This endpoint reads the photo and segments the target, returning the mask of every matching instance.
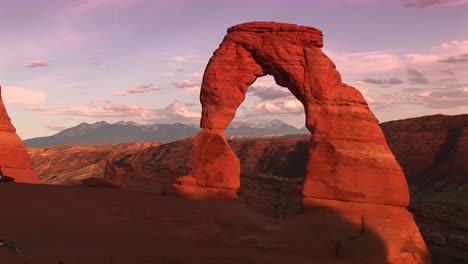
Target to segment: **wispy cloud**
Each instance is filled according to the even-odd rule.
[[[425,8],[437,6],[454,6],[468,4],[468,0],[417,0],[405,4],[404,6],[408,8]]]
[[[468,63],[468,53],[464,54],[463,54],[446,58],[437,60],[440,62],[451,64],[463,64]]]
[[[34,60],[29,64],[25,66],[31,68],[42,67],[47,67],[49,66],[48,63],[42,60]]]
[[[42,105],[38,105],[34,106],[30,106],[23,108],[28,111],[39,112],[45,112],[50,110],[50,107]]]
[[[165,123],[184,122],[191,122],[201,117],[201,109],[195,109],[189,108],[197,105],[185,104],[178,101],[173,102],[167,106],[162,108],[154,108],[141,105],[137,105],[114,103],[107,100],[93,100],[84,105],[80,105],[50,109],[43,114],[52,115],[59,115],[69,117],[78,116],[76,117],[108,118],[112,118],[124,120],[133,120],[148,121],[152,122],[156,121]]]
[[[468,87],[460,88],[446,89],[443,88],[435,89],[418,94],[421,98],[423,103],[428,107],[438,109],[448,109],[460,107],[464,106],[468,106]]]
[[[415,84],[428,84],[429,82],[429,80],[424,76],[422,72],[418,71],[417,70],[408,68],[407,71],[408,80],[412,83]]]
[[[44,128],[54,131],[62,131],[68,128],[69,128],[69,126],[59,125],[54,125],[48,124],[50,125],[45,125]]]
[[[183,80],[179,82],[175,82],[171,83],[174,87],[183,89],[184,88],[189,88],[200,87],[200,84],[192,81],[190,80]]]
[[[396,85],[401,84],[404,82],[400,79],[396,78],[383,79],[369,78],[365,78],[367,79],[363,79],[362,82],[370,84],[381,85]]]
[[[264,100],[272,100],[290,97],[293,97],[292,93],[286,88],[280,88],[280,89],[272,87],[252,87],[252,86],[248,88],[248,93],[249,93],[260,98]]]
[[[455,76],[456,75],[453,71],[449,70],[442,70],[439,72],[447,74],[451,76]]]
[[[242,108],[244,117],[250,117],[264,115],[289,115],[304,114],[304,109],[302,103],[296,99],[292,99],[288,100],[280,100],[272,102],[258,102],[252,107]]]
[[[125,96],[131,94],[138,94],[145,93],[149,92],[162,90],[162,88],[154,84],[150,83],[148,84],[146,84],[134,87],[126,91],[120,91],[114,92],[114,95],[119,96]]]
[[[336,65],[338,70],[342,73],[349,74],[364,74],[393,71],[402,67],[402,64],[400,60],[397,55],[392,52],[386,51],[360,52],[348,53],[335,51],[328,49],[324,49],[324,52],[334,61]]]

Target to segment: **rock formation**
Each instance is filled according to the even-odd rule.
[[[0,165],[2,168],[4,174],[14,178],[16,182],[33,183],[38,183],[40,182],[33,170],[29,156],[23,143],[16,133],[16,130],[11,122],[1,97],[1,85],[0,88]]]
[[[343,83],[334,63],[320,50],[323,45],[322,32],[316,28],[272,22],[252,22],[234,26],[228,29],[228,33],[208,63],[204,74],[200,97],[203,108],[202,113],[201,126],[204,130],[197,135],[192,164],[193,176],[197,181],[197,185],[208,188],[221,188],[227,190],[237,190],[240,164],[232,154],[229,145],[225,143],[223,131],[233,119],[237,109],[243,101],[248,88],[257,78],[268,74],[273,76],[277,84],[287,88],[304,106],[307,127],[312,134],[309,146],[308,157],[303,193],[305,197],[401,206],[407,206],[409,201],[408,189],[404,174],[387,145],[383,134],[376,119],[359,91]]]
[[[389,148],[379,125],[359,91],[343,83],[334,63],[321,51],[323,44],[322,32],[316,28],[272,22],[251,22],[230,27],[224,39],[209,61],[204,73],[200,96],[202,107],[201,131],[196,135],[192,158],[192,181],[182,177],[173,187],[174,191],[184,196],[204,198],[216,197],[222,191],[221,198],[234,196],[239,187],[240,163],[225,139],[224,130],[233,119],[238,108],[244,100],[248,88],[259,77],[272,74],[277,84],[288,89],[304,106],[307,128],[311,133],[302,194],[304,206],[319,211],[335,211],[362,229],[349,245],[337,248],[337,254],[346,254],[348,259],[366,259],[369,253],[358,250],[372,245],[366,234],[366,230],[374,232],[386,243],[386,260],[390,263],[429,263],[427,249],[411,214],[404,207],[409,204],[409,192],[404,173]]]

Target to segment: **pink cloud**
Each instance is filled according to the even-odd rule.
[[[416,0],[405,4],[405,7],[412,8],[425,8],[437,6],[454,6],[468,4],[468,0]]]
[[[304,109],[304,107],[302,103],[298,100],[296,99],[292,99],[294,100],[287,100],[284,104],[284,108],[287,109],[294,111],[299,111]]]
[[[368,88],[361,88],[363,89],[358,89],[359,93],[360,91],[366,101],[369,103],[373,103],[375,102],[373,98],[371,98],[368,94]]]
[[[50,110],[50,107],[42,105],[36,105],[38,106],[33,106],[25,107],[25,110],[29,111],[38,112],[45,112]]]
[[[69,126],[57,125],[45,125],[44,128],[54,131],[63,131],[65,129],[69,128]]]
[[[423,97],[427,97],[431,96],[432,92],[433,91],[425,91],[427,92],[419,93],[419,96]]]
[[[114,95],[119,96],[124,96],[130,94],[138,94],[145,93],[149,92],[162,90],[162,88],[154,84],[148,83],[150,84],[146,84],[134,87],[126,91],[120,91],[114,92]]]
[[[274,113],[284,113],[285,111],[284,109],[277,105],[273,103],[265,102],[260,102],[256,104],[255,107],[256,110],[260,110],[261,112]]]
[[[418,53],[411,53],[406,55],[407,59],[409,60],[408,63],[421,64],[426,64],[436,62],[455,56],[468,53],[468,40],[453,40],[455,41],[445,42],[440,44],[436,46],[432,47],[431,52],[426,54]]]
[[[30,89],[19,87],[2,87],[2,97],[5,104],[12,104],[27,105],[32,106],[41,104],[45,100],[46,94],[42,92],[36,91]]]
[[[196,83],[190,80],[183,80],[179,82],[175,82],[171,83],[174,87],[179,88],[195,88],[193,87],[199,88],[200,86],[200,84],[198,83]]]
[[[381,72],[386,72],[396,70],[402,68],[402,63],[397,55],[392,52],[383,51],[365,52],[360,52],[348,53],[335,51],[327,49],[324,49],[324,52],[333,60],[336,65],[338,70],[342,73],[347,74],[365,74]]]
[[[34,60],[29,64],[25,66],[31,68],[42,67],[47,67],[48,65],[48,63],[44,61],[40,60]]]
[[[87,104],[82,106],[73,106],[62,108],[57,108],[53,111],[46,112],[47,114],[54,115],[74,116],[102,118],[117,118],[127,120],[135,120],[148,121],[152,122],[156,120],[168,123],[192,121],[194,119],[199,119],[201,116],[201,110],[188,109],[188,104],[184,104],[178,101],[175,101],[163,108],[152,108],[141,105],[119,104],[113,103],[106,100],[94,100]]]
[[[203,74],[205,73],[201,72],[195,72],[191,73],[191,76],[194,77],[199,77],[199,78],[203,77]]]

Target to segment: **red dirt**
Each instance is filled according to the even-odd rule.
[[[386,256],[385,248],[379,238],[370,231],[366,230],[366,240],[371,248],[362,248],[365,258],[353,260],[339,256],[338,248],[362,234],[361,227],[351,223],[331,211],[310,209],[302,214],[287,218],[270,218],[246,208],[240,203],[224,201],[196,201],[170,196],[97,187],[72,187],[10,183],[0,185],[0,191],[4,199],[0,199],[0,231],[0,239],[15,241],[22,253],[16,253],[5,248],[0,248],[0,263],[205,263],[384,263]]]

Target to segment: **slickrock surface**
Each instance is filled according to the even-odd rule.
[[[17,134],[5,107],[1,95],[1,85],[0,88],[0,165],[4,174],[14,178],[16,182],[33,183],[41,183],[33,171],[30,158],[23,143]]]

